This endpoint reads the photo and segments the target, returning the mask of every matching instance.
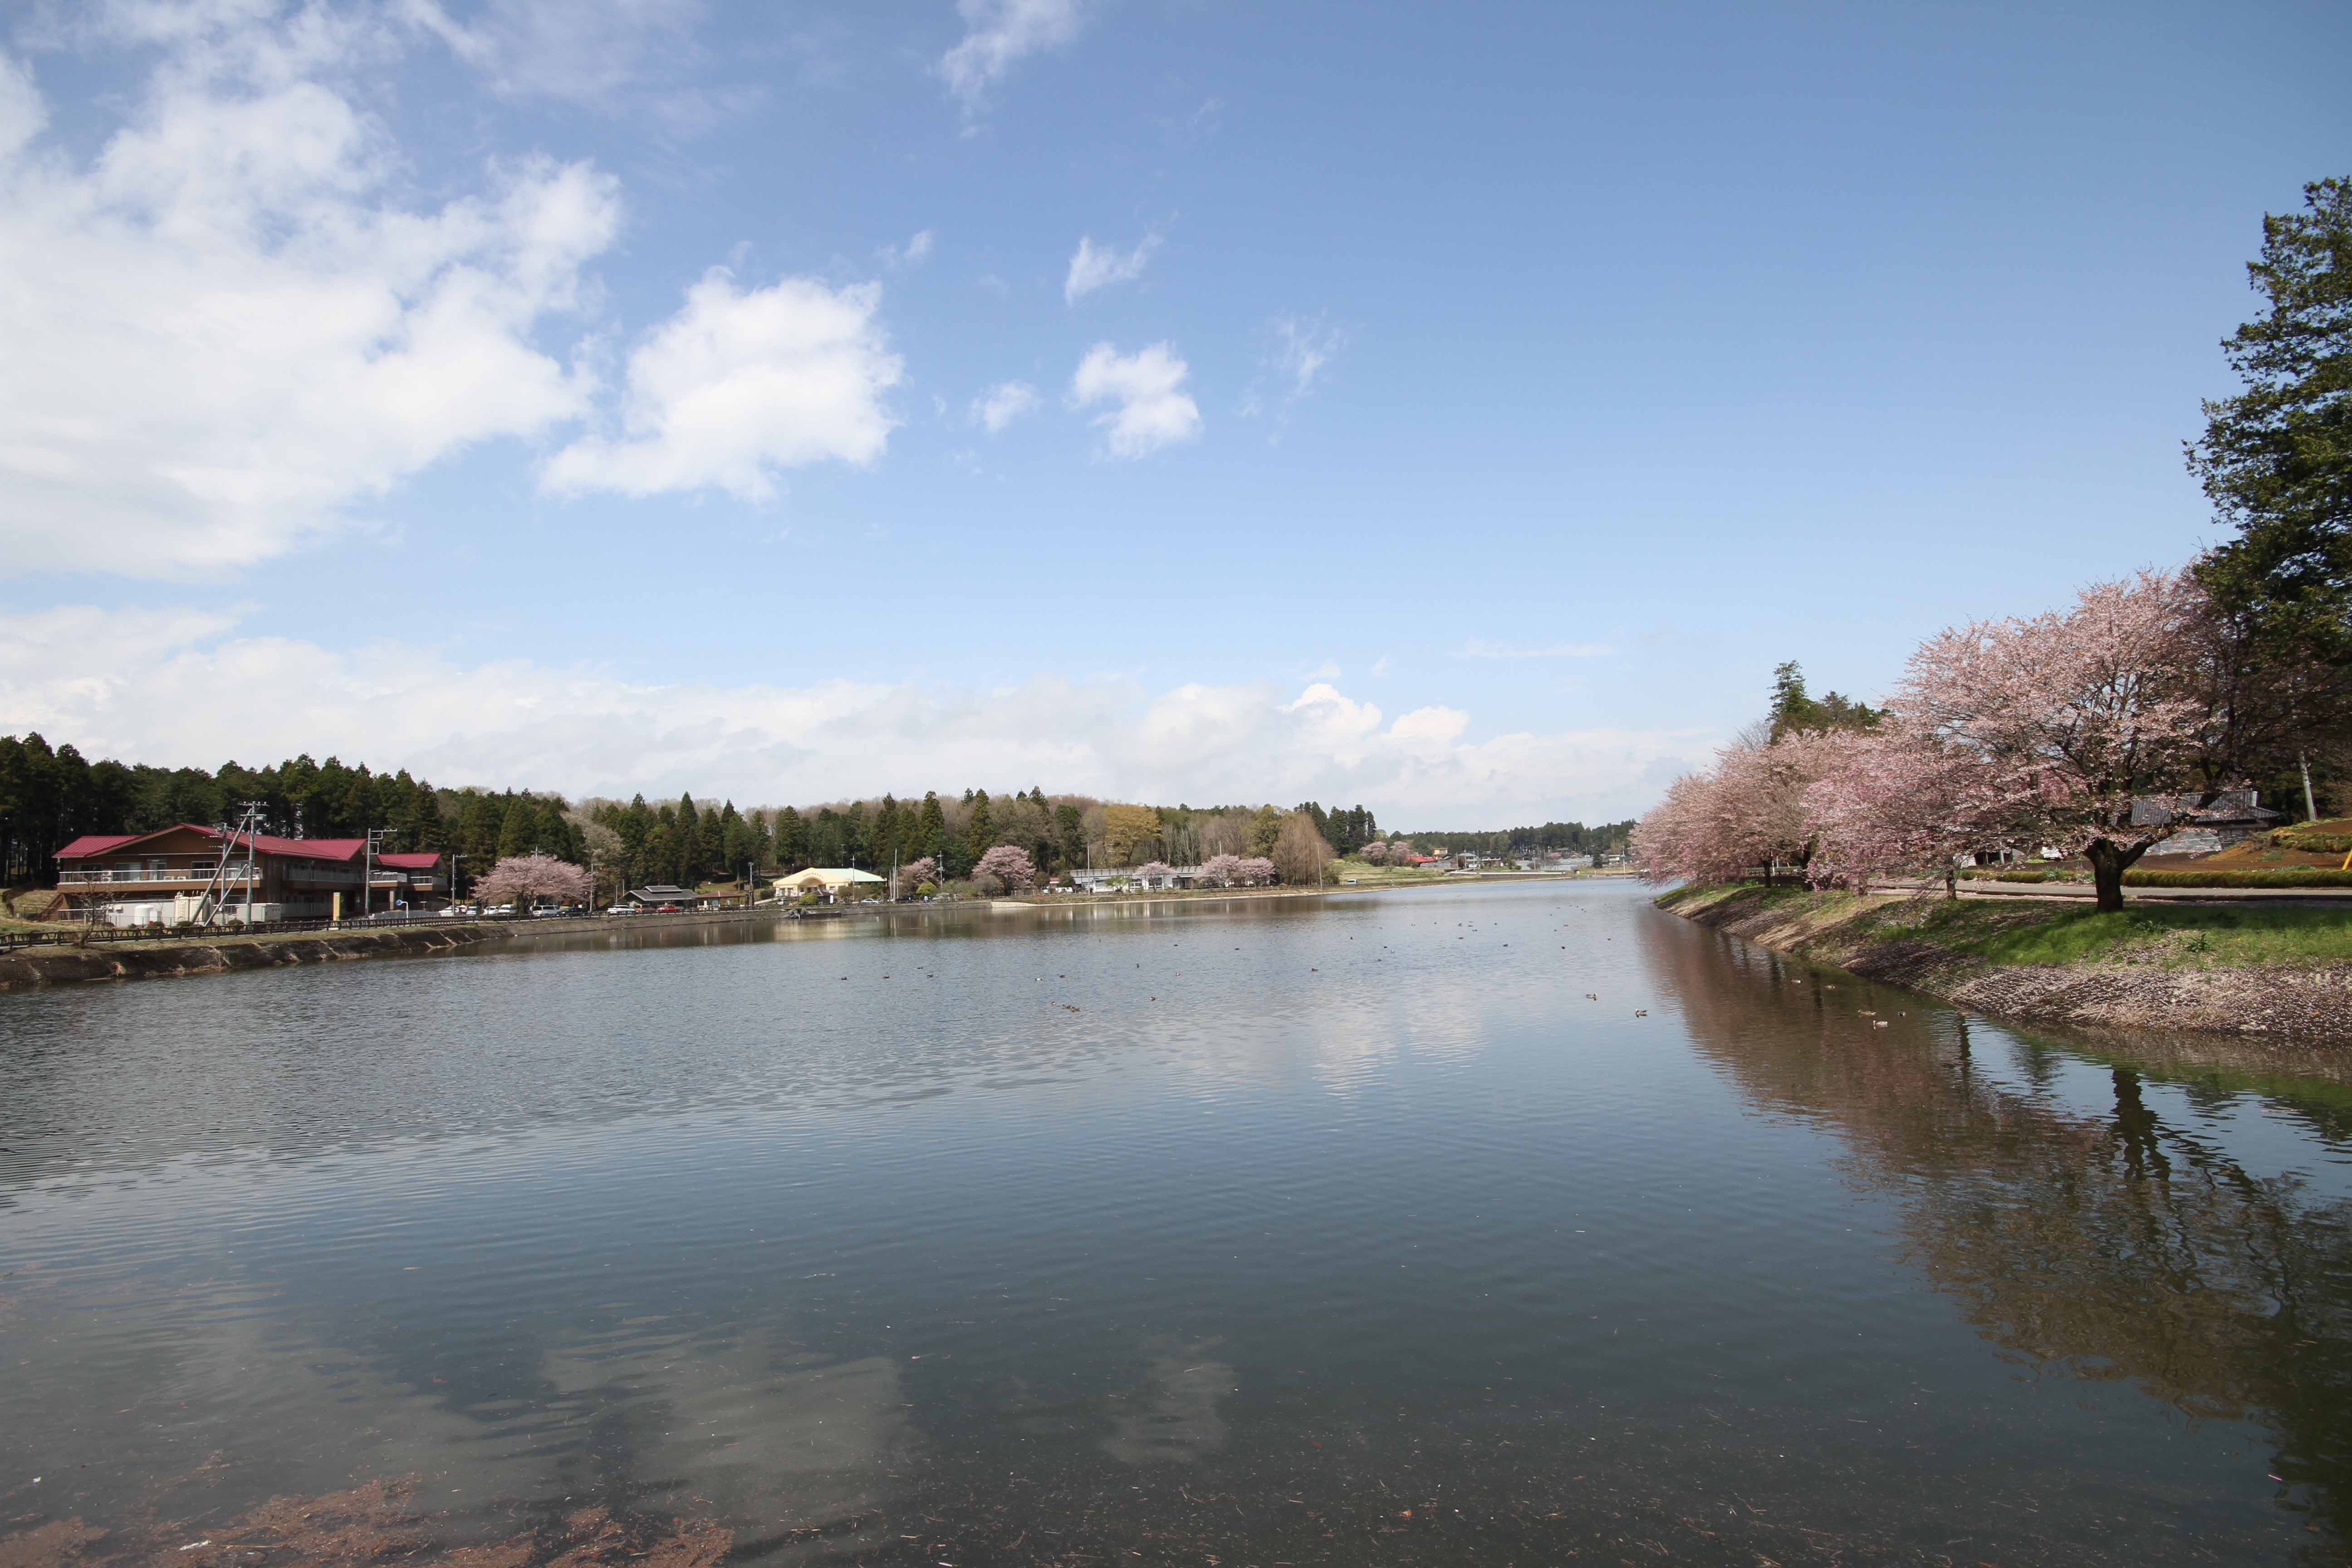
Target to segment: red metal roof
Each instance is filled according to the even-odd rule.
[[[397,869],[430,869],[436,868],[441,857],[438,852],[394,852],[380,854],[376,857],[377,864]]]
[[[349,860],[359,857],[366,846],[363,838],[327,839],[295,839],[265,835],[252,836],[252,846],[262,853],[291,858],[331,861]],[[143,835],[84,835],[57,852],[59,858],[77,858],[111,852],[171,832],[188,831],[219,842],[224,837],[216,828],[184,822]],[[240,846],[245,842],[245,835],[231,835]]]
[[[364,838],[311,840],[277,837],[269,835],[255,835],[252,840],[254,847],[263,853],[293,858],[334,861],[358,858],[367,844]],[[242,842],[243,836],[236,834],[233,837]]]
[[[108,852],[143,836],[134,835],[83,835],[56,852],[58,858],[79,858]]]

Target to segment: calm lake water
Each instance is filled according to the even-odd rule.
[[[984,910],[764,931],[637,932],[522,954],[378,963],[0,997],[0,1536],[53,1518],[195,1531],[263,1500],[408,1474],[450,1535],[589,1502],[728,1524],[740,1556],[791,1562],[1347,1563],[2337,1562],[2352,1532],[2352,1091],[2321,1079],[2235,1078],[2036,1037],[1785,960],[1653,910],[1638,887],[1575,883],[1025,913]]]

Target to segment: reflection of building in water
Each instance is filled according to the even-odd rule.
[[[1857,981],[1826,993],[1807,968],[1677,920],[1645,924],[1644,955],[1661,986],[1676,994],[1696,1048],[1759,1108],[1828,1122],[1855,1153],[1855,1175],[1902,1203],[1912,1258],[1935,1285],[1965,1301],[1967,1318],[1988,1340],[2089,1381],[2126,1381],[2192,1417],[2254,1421],[2275,1435],[2274,1474],[2308,1492],[2317,1525],[2340,1547],[2352,1542],[2352,1203],[2312,1193],[2302,1176],[2251,1173],[2202,1129],[2170,1125],[2147,1104],[2137,1070],[2112,1068],[2112,1110],[2090,1114],[1991,1079],[1974,1058],[1966,1025],[1923,997],[1906,1016],[1861,1016]]]

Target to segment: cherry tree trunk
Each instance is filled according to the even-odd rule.
[[[2102,912],[2119,912],[2124,907],[2122,875],[2126,868],[2139,857],[2103,838],[2089,845],[2085,853],[2093,869],[2097,910]]]

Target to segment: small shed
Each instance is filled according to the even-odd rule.
[[[674,905],[681,909],[696,907],[701,897],[695,892],[674,885],[657,884],[634,889],[627,894],[627,901],[647,909],[667,905]]]

